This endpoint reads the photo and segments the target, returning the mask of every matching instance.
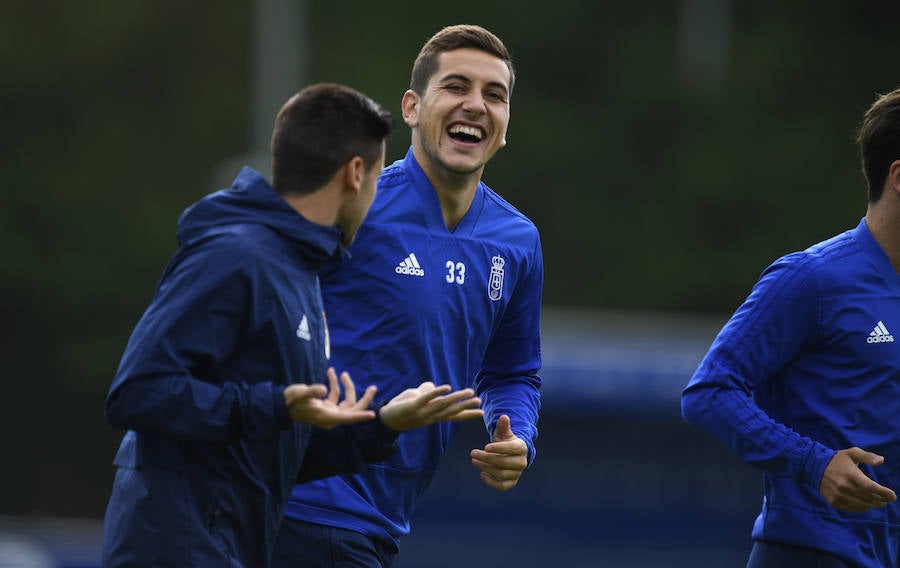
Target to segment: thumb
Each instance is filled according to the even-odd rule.
[[[493,436],[493,441],[503,441],[515,438],[515,436],[512,431],[509,417],[504,414],[498,419]]]
[[[853,447],[848,450],[848,456],[857,464],[862,463],[874,466],[881,465],[884,461],[884,457],[874,453],[863,450],[857,447]]]
[[[322,398],[326,396],[327,392],[327,388],[323,384],[317,383],[312,385],[302,384],[294,384],[287,387],[284,392],[286,403],[290,405],[293,401],[315,398]]]

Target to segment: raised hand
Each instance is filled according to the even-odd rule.
[[[361,399],[357,400],[355,386],[349,374],[344,371],[339,378],[344,387],[344,400],[340,398],[341,393],[336,372],[333,368],[328,368],[327,375],[329,385],[327,389],[324,384],[292,384],[284,390],[285,401],[292,420],[307,423],[323,429],[329,429],[339,425],[369,420],[375,418],[375,411],[366,410],[374,398],[377,388],[369,385]]]
[[[861,462],[876,467],[884,462],[884,457],[855,447],[838,451],[826,467],[819,488],[820,494],[835,508],[854,513],[863,512],[872,508],[885,506],[887,503],[896,501],[897,497],[894,491],[877,483],[865,475],[858,467]]]
[[[450,385],[435,386],[433,382],[427,381],[414,388],[406,389],[380,408],[379,414],[382,421],[388,427],[398,431],[403,431],[443,421],[460,421],[483,417],[483,412],[480,408],[480,399],[474,396],[474,389],[468,388],[452,392]]]
[[[472,464],[481,471],[480,477],[484,483],[490,487],[499,491],[507,491],[515,486],[527,466],[527,444],[515,435],[511,429],[510,419],[507,415],[503,415],[499,418],[495,428],[492,442],[487,444],[483,450],[473,449],[470,454]]]

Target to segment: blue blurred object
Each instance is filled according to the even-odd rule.
[[[0,568],[99,568],[100,549],[102,540],[102,520],[87,520],[48,518],[22,518],[0,517]]]
[[[648,414],[670,417],[680,417],[680,392],[700,362],[715,335],[725,320],[639,312],[601,312],[547,309],[542,320],[543,366],[541,373],[544,383],[542,390],[545,411],[582,411],[621,414]]]

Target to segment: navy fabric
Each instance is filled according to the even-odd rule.
[[[151,303],[131,335],[106,400],[105,412],[110,425],[127,430],[114,461],[117,469],[104,524],[103,566],[266,566],[288,492],[298,476],[311,428],[291,421],[282,394],[287,384],[323,381],[326,375],[326,331],[317,272],[339,252],[341,231],[308,222],[293,209],[257,173],[245,167],[230,188],[211,194],[186,210],[179,222],[179,247],[166,268]]]
[[[748,560],[747,568],[852,568],[850,564],[833,555],[818,550],[780,543],[755,541]]]
[[[286,518],[280,527],[272,560],[272,568],[390,568],[397,555],[397,548],[394,544],[373,540],[359,532],[318,524],[313,524]]]

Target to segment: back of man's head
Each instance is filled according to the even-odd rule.
[[[900,89],[895,89],[889,93],[879,96],[866,112],[859,130],[858,139],[861,154],[862,168],[868,187],[868,202],[874,203],[880,200],[891,164],[900,158]]]
[[[281,194],[306,194],[314,192],[326,184],[338,170],[354,156],[360,156],[367,168],[381,158],[382,143],[393,130],[394,122],[391,113],[362,93],[347,86],[329,83],[321,83],[306,87],[288,100],[278,113],[271,141],[272,167],[272,186]]]

